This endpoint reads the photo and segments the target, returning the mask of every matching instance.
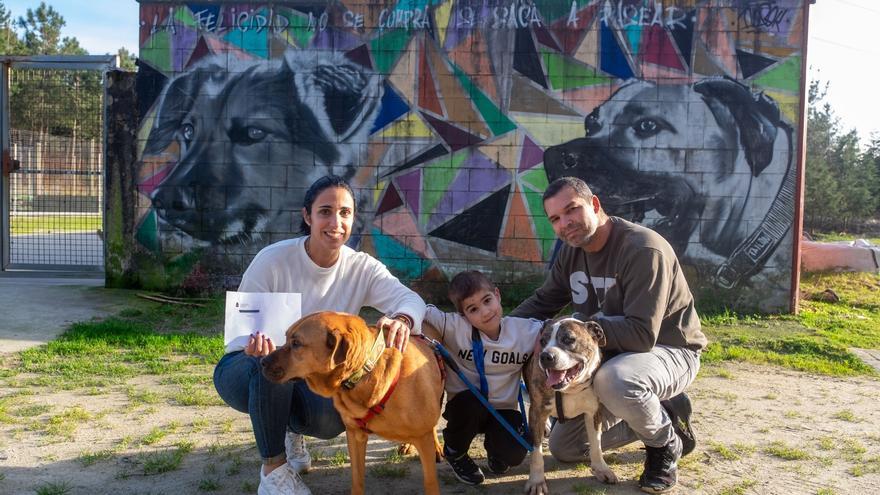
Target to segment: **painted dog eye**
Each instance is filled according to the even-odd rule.
[[[572,336],[568,335],[567,335],[561,339],[561,343],[568,346],[575,344],[575,340]]]
[[[189,142],[193,139],[194,135],[194,128],[192,124],[186,124],[181,125],[181,133],[185,141]]]
[[[662,120],[651,118],[645,118],[636,122],[632,127],[637,137],[641,139],[645,139],[658,134],[663,130],[673,130],[671,126]]]
[[[266,132],[262,129],[255,127],[247,127],[247,134],[248,138],[252,141],[260,141],[265,138]]]

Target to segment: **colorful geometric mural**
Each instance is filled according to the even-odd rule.
[[[775,308],[787,307],[790,272],[799,107],[802,98],[803,2],[798,0],[532,0],[379,0],[370,2],[156,3],[141,1],[139,96],[141,114],[137,240],[162,265],[186,255],[202,272],[210,258],[213,273],[234,277],[265,244],[296,235],[303,192],[314,179],[331,171],[347,177],[359,192],[356,242],[409,281],[442,281],[463,268],[484,268],[505,284],[534,284],[552,257],[556,240],[543,212],[541,195],[550,180],[563,175],[579,175],[593,187],[608,212],[651,226],[668,238],[682,258],[693,287],[720,290],[732,303]]]

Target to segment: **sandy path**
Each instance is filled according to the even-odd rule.
[[[0,414],[0,494],[31,494],[43,483],[65,483],[71,494],[107,494],[256,493],[258,463],[247,417],[220,405],[179,407],[167,399],[176,389],[148,376],[128,383],[135,391],[148,390],[158,393],[156,404],[133,401],[122,385],[101,396],[31,389],[34,393],[5,400],[5,414]],[[679,493],[856,494],[877,493],[880,488],[880,414],[877,407],[878,380],[874,378],[833,378],[746,364],[727,364],[703,369],[692,390],[700,442],[696,451],[682,461]],[[547,455],[548,480],[552,493],[635,493],[643,455],[634,445],[607,457],[623,482],[614,488],[597,483],[584,466],[559,464]],[[421,474],[416,460],[393,464],[385,461],[393,446],[377,439],[371,442],[368,464],[367,492],[389,494],[421,492]],[[350,473],[345,458],[344,436],[328,442],[310,441],[308,446],[316,457],[313,470],[305,478],[314,493],[324,495],[347,493]],[[490,477],[482,488],[469,488],[456,482],[447,466],[439,466],[443,493],[520,493],[527,476],[526,463],[502,477]],[[183,443],[188,449],[177,469],[160,474],[144,475],[161,452],[173,452]],[[52,434],[34,427],[74,406],[81,417],[59,425]],[[807,454],[805,459],[785,460],[766,452],[774,447],[791,447],[790,455]],[[13,394],[16,389],[3,385],[1,395]],[[90,464],[84,454],[102,453]]]

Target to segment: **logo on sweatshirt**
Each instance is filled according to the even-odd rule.
[[[584,304],[587,300],[588,295],[587,286],[590,279],[584,271],[575,271],[570,276],[570,285],[572,293],[572,300],[574,304]],[[596,290],[599,297],[597,303],[601,308],[601,302],[604,300],[606,291],[611,288],[616,284],[616,278],[612,277],[591,277],[593,285]]]

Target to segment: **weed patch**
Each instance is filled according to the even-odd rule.
[[[50,483],[45,483],[35,488],[36,495],[66,495],[71,493],[72,488],[67,482],[48,482]]]
[[[78,456],[78,460],[83,466],[87,467],[92,465],[100,461],[109,460],[112,456],[113,452],[110,450],[102,450],[97,452],[87,451],[83,452]]]
[[[163,451],[150,453],[143,455],[142,459],[144,475],[152,475],[177,470],[185,457],[192,450],[193,444],[186,442],[179,442],[175,448]]]
[[[775,441],[765,448],[764,452],[775,457],[785,460],[805,460],[810,458],[809,453],[805,450],[790,446],[781,441]]]

